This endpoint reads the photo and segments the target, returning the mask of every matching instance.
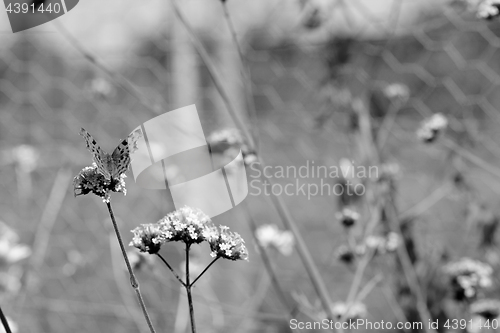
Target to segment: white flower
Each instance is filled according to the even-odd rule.
[[[277,249],[280,253],[286,256],[290,255],[293,251],[294,243],[294,238],[293,234],[289,231],[280,231],[276,225],[267,224],[261,226],[256,230],[255,235],[260,245],[265,248],[268,247],[273,247]]]
[[[346,320],[353,320],[360,319],[366,317],[367,311],[366,307],[363,303],[357,302],[350,305],[347,315],[345,314],[348,307],[345,303],[341,302],[336,302],[332,307],[332,311],[334,315],[339,319],[343,317]]]

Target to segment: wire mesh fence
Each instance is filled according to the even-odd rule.
[[[480,20],[460,2],[444,4],[437,10],[424,11],[403,29],[398,30],[400,3],[414,3],[402,0],[380,5],[388,8],[389,15],[373,13],[367,1],[353,0],[351,4],[333,0],[327,4],[310,2],[294,4],[304,10],[291,32],[273,29],[273,19],[281,16],[279,1],[267,22],[258,29],[241,32],[245,57],[249,68],[256,118],[246,112],[238,55],[221,22],[211,31],[196,31],[224,74],[225,82],[238,108],[258,134],[259,149],[269,165],[300,166],[313,161],[319,165],[338,165],[340,159],[351,155],[349,100],[358,96],[368,105],[373,119],[382,119],[392,107],[386,89],[391,86],[408,90],[408,98],[399,109],[383,152],[388,161],[398,162],[401,170],[397,200],[402,212],[419,210],[419,222],[414,225],[419,251],[428,252],[442,248],[449,250],[452,257],[478,252],[477,243],[463,215],[469,197],[460,197],[455,190],[443,190],[458,175],[466,174],[477,200],[496,207],[497,186],[490,174],[440,147],[422,147],[414,133],[421,119],[440,111],[450,119],[449,135],[456,143],[493,165],[499,161],[498,141],[500,69],[500,23]],[[206,134],[232,125],[207,70],[179,23],[172,19],[151,36],[138,38],[122,54],[86,53],[74,48],[75,43],[57,28],[51,33],[23,33],[5,37],[5,47],[0,46],[0,132],[2,196],[0,202],[3,221],[20,233],[22,243],[32,246],[33,254],[27,261],[20,287],[12,287],[15,296],[5,296],[5,310],[17,323],[21,332],[138,332],[146,329],[128,281],[106,211],[97,198],[73,198],[71,179],[91,159],[78,132],[81,126],[90,131],[108,152],[135,127],[158,114],[188,104],[197,104]],[[240,207],[216,219],[217,223],[228,224],[246,238],[250,249],[250,263],[221,264],[195,293],[200,319],[213,332],[256,331],[287,332],[286,311],[277,299],[253,244]],[[311,198],[297,195],[284,197],[335,301],[344,300],[353,274],[332,256],[346,240],[341,227],[333,221],[339,207],[335,197],[324,195]],[[181,314],[183,292],[161,267],[151,266],[138,273],[144,295],[159,331],[186,331],[188,321]],[[165,193],[140,189],[129,177],[127,197],[114,196],[113,203],[126,239],[131,240],[128,231],[141,223],[154,222],[173,209]],[[285,290],[298,294],[315,295],[296,254],[289,257],[275,257],[274,265]],[[391,304],[384,286],[377,286],[365,301],[372,320],[396,320],[397,315],[387,310]],[[277,223],[278,219],[264,195],[247,198],[257,223]],[[181,266],[181,252],[172,247],[165,251],[175,267]],[[329,18],[342,18],[347,28],[343,31],[331,27]],[[430,192],[436,195],[440,204],[425,204]],[[103,64],[117,74],[110,76],[95,64]],[[200,262],[209,262],[209,258],[199,253]],[[274,179],[285,186],[288,179]],[[134,86],[124,84],[123,77]],[[312,184],[318,179],[305,179]]]

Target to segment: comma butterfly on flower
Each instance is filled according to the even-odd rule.
[[[130,164],[130,154],[134,152],[137,148],[137,141],[143,135],[141,130],[139,128],[133,132],[117,146],[111,155],[101,149],[94,138],[86,130],[82,128],[79,135],[83,136],[86,142],[87,149],[92,153],[94,163],[96,163],[98,172],[102,174],[107,179],[115,179],[120,177],[120,175],[126,172]]]

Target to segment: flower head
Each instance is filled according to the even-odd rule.
[[[242,153],[245,164],[250,164],[256,161],[257,157],[256,153],[246,144],[244,139],[240,132],[236,129],[232,128],[228,128],[213,133],[206,139],[209,144],[212,152],[221,154],[225,155],[229,158],[234,158],[240,148]]]
[[[360,214],[359,213],[348,208],[344,208],[341,212],[337,212],[336,215],[337,218],[344,227],[348,228],[353,226],[358,220],[360,216]]]
[[[211,256],[215,258],[215,257],[219,257],[235,261],[238,260],[248,260],[248,252],[245,245],[244,241],[238,233],[229,231],[229,227],[221,225],[218,229],[212,230],[215,234],[208,239],[207,239],[210,245],[212,251]]]
[[[31,254],[31,250],[28,246],[23,244],[19,244],[19,237],[17,233],[4,222],[0,221],[0,267],[9,265],[14,264],[30,256]]]
[[[89,95],[94,98],[100,100],[104,100],[108,98],[112,97],[116,94],[116,90],[114,86],[106,79],[101,77],[98,77],[86,82],[86,89]]]
[[[474,302],[470,306],[470,312],[473,314],[478,315],[482,317],[487,320],[491,320],[500,317],[500,301],[493,299],[483,299]]]
[[[398,248],[401,243],[401,238],[398,233],[393,232],[389,232],[386,236],[370,235],[366,237],[365,242],[365,246],[375,251],[375,253],[382,254],[393,252]]]
[[[125,174],[120,175],[120,177],[107,179],[99,172],[95,163],[90,166],[86,167],[80,171],[73,181],[74,193],[75,197],[81,195],[92,193],[102,198],[104,202],[109,202],[110,197],[108,192],[120,192],[126,195],[126,190],[124,178],[126,178]]]
[[[12,152],[14,160],[16,161],[20,169],[25,172],[31,172],[36,169],[40,154],[35,148],[29,145],[23,144],[13,149]]]
[[[490,287],[492,283],[491,277],[493,270],[491,266],[482,262],[468,258],[463,258],[456,262],[448,264],[445,268],[445,272],[450,276],[455,300],[469,300],[476,297],[479,289]]]
[[[336,302],[338,303],[333,304],[332,309],[334,316],[338,319],[344,318],[346,320],[354,320],[361,319],[366,317],[367,311],[366,307],[363,303],[357,302],[353,303],[348,307],[345,303],[341,302]]]
[[[280,231],[276,225],[267,224],[261,226],[255,231],[255,235],[258,241],[263,248],[272,247],[278,250],[282,254],[286,256],[290,255],[293,251],[294,242],[294,238],[293,234],[289,231]]]
[[[384,96],[385,95],[388,99],[392,100],[407,101],[410,95],[409,89],[406,85],[399,83],[393,83],[388,85],[383,89]]]
[[[149,254],[153,254],[157,253],[160,249],[162,244],[165,240],[165,234],[158,223],[153,224],[143,224],[136,228],[132,230],[134,236],[132,240],[129,245],[138,248],[142,252],[148,252]]]
[[[433,143],[436,139],[447,126],[448,124],[448,119],[444,115],[440,113],[436,113],[431,117],[425,120],[424,121],[421,126],[417,131],[417,135],[419,139],[426,143]]]
[[[163,233],[165,241],[182,241],[188,244],[200,243],[208,239],[206,238],[212,236],[211,235],[213,225],[208,215],[204,214],[201,210],[192,208],[187,206],[185,206],[169,214],[158,222]]]
[[[352,264],[355,258],[356,257],[354,252],[349,247],[345,245],[341,245],[337,250],[336,253],[337,259],[346,264]]]

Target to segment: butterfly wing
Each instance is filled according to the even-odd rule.
[[[87,148],[91,152],[94,162],[96,163],[98,171],[108,179],[109,179],[111,175],[108,166],[109,154],[103,151],[94,138],[82,127],[79,134],[85,139]]]
[[[133,132],[116,147],[111,156],[113,162],[113,166],[112,177],[118,177],[127,171],[129,167],[131,159],[130,158],[130,154],[137,150],[137,142],[140,137],[142,137],[142,132],[139,128]]]

